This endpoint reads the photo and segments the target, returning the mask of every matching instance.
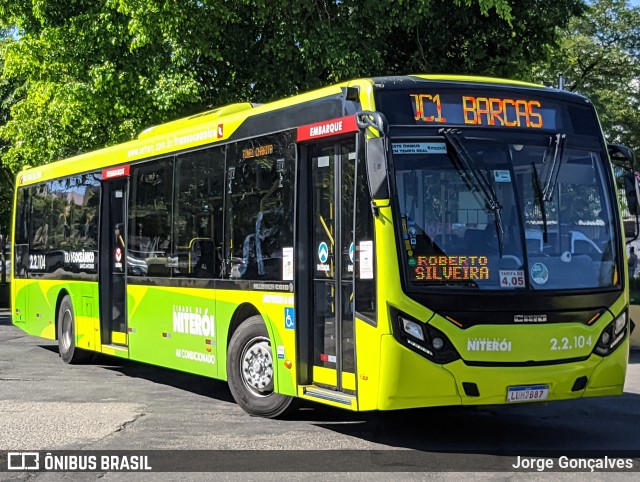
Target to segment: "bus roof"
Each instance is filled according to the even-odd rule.
[[[501,85],[508,85],[541,89],[547,88],[540,84],[531,83],[507,79],[482,76],[450,75],[440,74],[415,74],[407,76],[385,77],[373,78],[374,82],[383,84],[407,82],[414,82],[417,80],[424,80],[444,82],[467,83]]]
[[[41,166],[25,169],[18,174],[17,185],[21,186],[38,183],[50,179],[99,170],[107,167],[125,164],[147,158],[153,158],[213,143],[267,134],[288,128],[278,129],[275,114],[285,108],[298,109],[294,116],[299,125],[315,122],[313,111],[318,118],[321,105],[327,113],[335,112],[334,118],[343,115],[335,106],[345,102],[348,96],[347,91],[348,87],[359,87],[362,109],[373,109],[373,90],[377,88],[406,86],[427,81],[507,86],[554,91],[541,85],[496,78],[458,75],[419,75],[366,78],[345,82],[264,104],[236,103],[145,129],[136,139]],[[258,132],[255,127],[260,118],[268,128],[261,127],[262,132]],[[247,129],[246,124],[253,120],[254,129]],[[291,117],[290,112],[280,118]],[[308,115],[303,115],[302,110],[309,111]],[[333,101],[334,108],[327,107]],[[305,108],[309,106],[313,102],[313,109]]]

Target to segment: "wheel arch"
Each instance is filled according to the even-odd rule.
[[[60,306],[65,296],[69,296],[73,307],[73,301],[70,292],[66,288],[62,288],[58,293],[55,308],[54,316],[55,324],[54,329],[55,327],[55,340],[58,340],[58,330],[59,318],[58,320]]]
[[[238,306],[235,311],[230,322],[226,340],[226,346],[228,350],[228,348],[230,341],[233,335],[239,326],[247,319],[252,316],[259,315],[264,319],[264,317],[254,305],[250,303],[246,302]]]

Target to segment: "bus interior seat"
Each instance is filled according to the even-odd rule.
[[[200,255],[193,269],[192,273],[194,277],[203,278],[213,278],[216,274],[216,252],[214,242],[209,239],[202,239],[197,241]]]
[[[147,275],[150,276],[166,277],[170,275],[170,270],[167,258],[150,257],[145,260],[147,264]]]

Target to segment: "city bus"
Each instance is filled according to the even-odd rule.
[[[622,394],[631,332],[624,226],[617,192],[632,182],[622,201],[636,213],[638,201],[630,150],[606,144],[592,103],[578,95],[523,82],[479,77],[416,75],[354,80],[265,104],[237,103],[147,129],[134,140],[18,173],[14,204],[11,289],[13,324],[29,334],[57,341],[62,362],[76,363],[100,353],[227,381],[236,402],[252,416],[275,417],[288,413],[303,399],[355,411],[388,410],[450,405],[487,405],[537,402]],[[619,160],[614,170],[609,151]]]

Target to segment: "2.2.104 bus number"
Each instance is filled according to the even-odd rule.
[[[45,270],[46,268],[46,262],[45,255],[29,255],[29,269],[32,270]]]
[[[578,336],[573,336],[571,340],[569,337],[564,337],[560,339],[554,338],[550,338],[550,351],[560,351],[585,348],[585,346],[592,347],[592,336],[590,335],[586,337],[582,335]]]

